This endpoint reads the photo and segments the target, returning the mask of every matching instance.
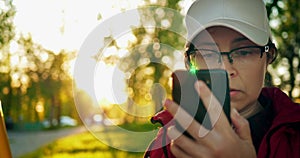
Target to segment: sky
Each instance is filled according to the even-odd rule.
[[[142,1],[138,0],[13,0],[13,3],[16,7],[16,14],[14,19],[17,35],[23,34],[24,35],[30,34],[34,42],[40,44],[46,49],[58,52],[63,49],[69,51],[78,51],[89,34],[96,27],[113,16],[121,13],[122,9],[128,10],[137,8],[138,6],[142,5]],[[101,87],[101,90],[97,89],[94,90],[88,89],[85,90],[91,95],[96,94],[97,101],[105,99],[114,104],[116,100],[112,93],[112,80],[113,74],[117,71],[122,77],[122,73],[110,66],[102,63],[98,63],[95,69],[95,81],[102,81],[96,83],[95,87]],[[86,88],[84,82],[78,81],[77,85],[82,89]],[[190,5],[191,1],[187,0],[183,1],[182,5],[186,6]],[[123,99],[116,101],[119,103],[126,100],[126,97],[120,97]],[[125,89],[125,83],[119,85]],[[150,1],[154,2],[157,0],[152,0]]]
[[[34,41],[43,45],[47,49],[52,50],[56,52],[62,49],[73,50],[78,50],[88,33],[103,21],[121,12],[120,9],[124,7],[131,9],[138,7],[138,1],[133,1],[129,2],[120,0],[14,0],[13,3],[15,4],[17,11],[14,22],[18,32],[22,32],[23,34],[30,33],[32,36]],[[101,20],[98,20],[99,13],[102,16]]]

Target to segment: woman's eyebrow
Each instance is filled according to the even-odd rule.
[[[249,41],[249,39],[245,37],[241,37],[234,39],[231,43],[233,44],[238,43],[244,41]]]
[[[202,42],[197,45],[195,45],[199,47],[200,46],[214,46],[218,47],[218,44],[214,42]]]

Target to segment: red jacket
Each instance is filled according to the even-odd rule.
[[[278,88],[263,88],[261,94],[265,98],[271,101],[272,115],[272,122],[270,126],[267,130],[262,139],[257,152],[257,158],[300,158],[300,105],[292,102],[290,98]],[[166,134],[166,131],[169,126],[174,125],[174,121],[173,118],[169,112],[164,110],[155,115],[151,120],[153,123],[158,122],[164,126],[158,132],[157,136],[149,146],[144,156],[146,158],[172,158],[176,157],[170,152],[170,140]]]

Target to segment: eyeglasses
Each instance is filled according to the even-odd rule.
[[[228,52],[220,52],[216,50],[206,49],[196,49],[192,44],[192,46],[186,53],[188,60],[193,67],[198,69],[201,68],[209,67],[214,66],[212,67],[218,66],[219,68],[222,64],[222,56],[224,55],[228,57],[228,61],[232,64],[234,64],[238,66],[251,66],[248,64],[252,64],[255,63],[261,58],[262,58],[264,52],[268,54],[270,49],[271,46],[272,48],[272,43],[265,46],[248,46],[236,48]]]

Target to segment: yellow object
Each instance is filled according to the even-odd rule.
[[[3,115],[1,100],[0,103],[0,158],[12,158],[12,157],[11,153],[8,139],[6,129],[4,118],[4,113]]]

